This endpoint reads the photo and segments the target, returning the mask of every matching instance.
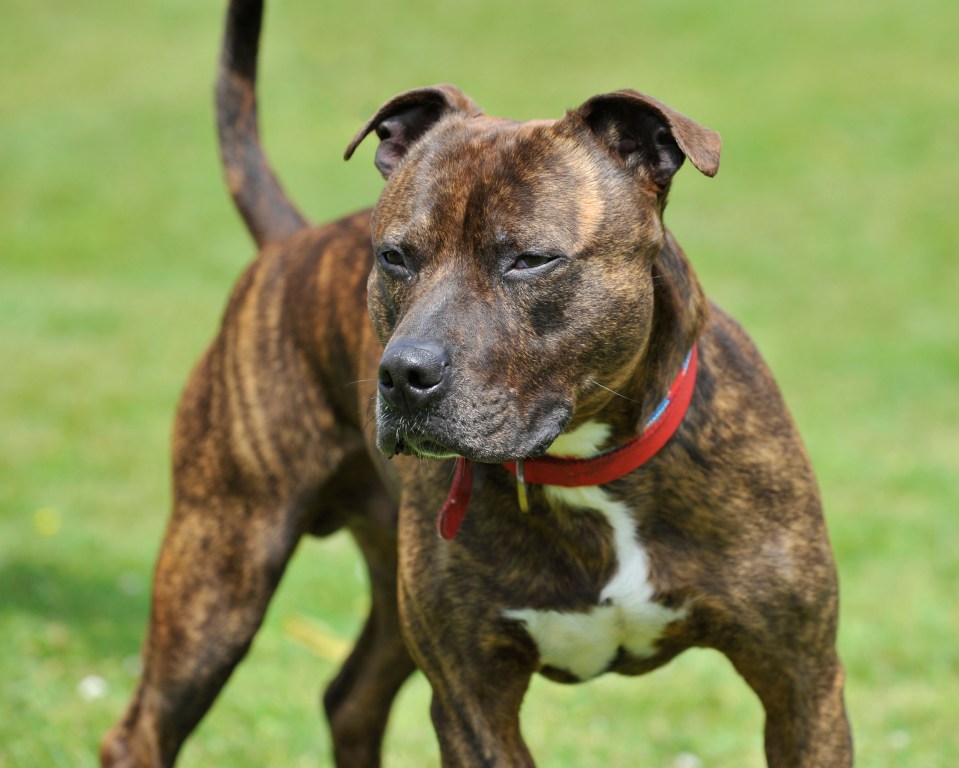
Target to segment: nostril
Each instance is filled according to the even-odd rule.
[[[446,367],[437,361],[430,361],[429,363],[410,368],[407,377],[408,384],[412,389],[421,390],[427,390],[436,386],[442,382],[444,375],[444,368]]]
[[[408,373],[407,378],[407,382],[411,388],[420,390],[428,388],[428,385],[425,385],[418,369],[414,368],[411,368]]]
[[[386,366],[381,365],[378,370],[378,378],[379,384],[387,389],[392,389],[394,385],[393,378]]]

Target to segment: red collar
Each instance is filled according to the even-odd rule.
[[[521,461],[522,480],[526,483],[567,487],[595,486],[606,484],[622,477],[643,465],[665,445],[679,427],[691,401],[697,373],[698,351],[694,344],[664,399],[648,422],[642,433],[628,442],[593,458],[577,459],[547,456]],[[451,540],[456,536],[470,501],[472,489],[472,467],[469,460],[458,456],[453,484],[438,519],[438,532],[444,539]],[[517,475],[517,462],[507,462],[501,465],[513,474]],[[520,488],[520,499],[524,498],[525,488]]]

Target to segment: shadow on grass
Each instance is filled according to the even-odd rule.
[[[68,561],[49,562],[9,559],[0,568],[0,625],[59,625],[68,629],[74,651],[100,657],[109,656],[123,657],[139,651],[149,613],[149,582],[147,576],[139,572],[106,570],[93,559],[82,564]]]

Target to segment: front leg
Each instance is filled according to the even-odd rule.
[[[505,766],[511,767],[533,766],[534,762],[520,732],[519,715],[521,704],[536,666],[536,654],[517,628],[505,620],[490,616],[485,605],[469,594],[453,604],[426,594],[430,589],[410,588],[408,584],[401,586],[400,604],[406,640],[418,664],[430,682],[433,692],[431,715],[439,743],[443,766],[459,768]]]
[[[732,620],[714,633],[716,648],[725,654],[758,696],[765,710],[765,750],[769,768],[849,768],[853,762],[852,739],[843,696],[844,672],[836,650],[838,595],[835,570],[828,549],[813,527],[791,551],[783,548],[777,559],[742,558],[740,562],[752,560],[753,567],[741,567],[740,574],[751,587],[728,615]],[[787,567],[793,558],[803,563],[803,569]],[[728,596],[733,606],[735,591]]]
[[[502,535],[490,536],[482,522],[497,524],[492,509],[475,498],[473,512],[455,541],[440,540],[436,530],[436,514],[443,502],[443,485],[450,477],[445,465],[415,467],[399,511],[399,607],[403,634],[411,654],[431,684],[433,695],[431,712],[444,766],[467,768],[474,766],[533,766],[533,760],[520,732],[519,711],[531,678],[538,665],[538,652],[520,624],[503,616],[509,596],[529,583],[528,573],[506,564],[523,562],[496,544],[504,540]],[[435,470],[431,483],[429,469]]]
[[[840,661],[831,647],[820,654],[811,649],[785,657],[758,650],[753,653],[731,653],[730,657],[736,667],[760,698],[766,713],[765,736],[765,749],[769,768],[847,768],[852,765],[853,756],[851,735],[843,699],[844,674]]]

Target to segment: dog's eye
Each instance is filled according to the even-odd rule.
[[[556,256],[534,253],[523,253],[513,264],[511,269],[522,270],[534,269],[545,265],[555,260]]]
[[[402,253],[396,249],[388,249],[381,250],[378,255],[380,260],[384,265],[396,267],[405,267],[405,261]]]

